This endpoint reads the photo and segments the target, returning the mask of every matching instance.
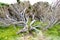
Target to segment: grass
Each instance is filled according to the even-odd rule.
[[[47,36],[47,39],[49,36],[50,40],[60,40],[60,24],[55,24],[51,29],[50,27],[47,31],[46,30],[44,34]]]
[[[7,28],[0,28],[0,40],[33,40],[37,39],[35,34],[34,38],[32,35],[25,33],[24,33],[17,35],[16,33],[19,29],[20,31],[20,27],[16,27],[16,28],[15,30],[14,26],[11,26]],[[34,31],[33,33],[35,33]]]
[[[21,37],[23,40],[25,34],[26,35],[29,33],[24,33],[17,35],[16,32],[24,27],[18,26],[17,25],[15,29],[14,25],[10,25],[10,26],[5,28],[1,27],[0,28],[0,40],[16,40],[20,39]],[[39,21],[37,21],[32,25],[35,26],[37,25],[40,24]],[[32,39],[30,40],[34,39],[33,36],[29,35],[31,36],[28,35],[27,37],[29,37],[29,40]],[[30,22],[30,20],[28,24],[29,26]],[[34,31],[33,34],[35,34],[35,33]],[[37,35],[33,35],[35,36]],[[23,38],[22,37],[23,35]],[[17,39],[17,38],[18,38],[18,39]]]
[[[54,25],[51,29],[50,27],[46,32],[47,35],[53,35],[60,36],[60,24],[58,24]]]
[[[0,28],[0,40],[23,40],[24,38],[30,40],[36,40],[34,39],[40,40],[38,38],[41,36],[36,36],[36,34],[37,33],[33,32],[35,35],[35,37],[30,35],[27,34],[29,33],[24,33],[17,35],[16,32],[24,27],[18,26],[17,25],[15,29],[14,25],[10,25],[9,27],[4,28]],[[52,28],[48,29],[44,34],[48,37],[46,38],[51,37],[52,40],[55,40],[56,37],[56,40],[59,38],[60,38],[59,35],[60,37],[60,24],[56,24],[56,26],[55,24]],[[39,24],[43,24],[38,21],[37,21],[32,25],[35,26]],[[45,24],[44,23],[44,25],[45,25]],[[40,35],[41,35],[41,34],[40,33]],[[24,36],[25,35],[27,36]]]
[[[19,36],[15,33],[19,30],[21,29],[17,27],[16,26],[16,30],[13,25],[11,25],[7,28],[0,28],[0,40],[13,40],[14,39],[15,40],[15,37]]]

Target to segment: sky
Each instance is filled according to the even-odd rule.
[[[49,2],[50,5],[51,3],[57,1],[55,0],[29,0],[31,4],[32,5],[37,2],[41,1],[46,2],[44,1]],[[0,0],[0,2],[11,4],[13,4],[17,2],[16,0]],[[27,0],[19,0],[23,2],[24,1],[29,1]]]

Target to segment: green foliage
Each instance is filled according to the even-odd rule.
[[[0,7],[7,6],[9,6],[9,4],[1,3],[0,1]]]
[[[20,3],[20,0],[17,0],[18,3]]]
[[[10,25],[9,27],[5,28],[0,28],[0,40],[17,40],[16,37],[19,36],[15,33],[19,30],[21,29],[19,27],[15,28],[14,25]]]
[[[45,34],[47,35],[51,35],[60,36],[60,24],[57,24],[55,25],[51,28],[48,29]]]
[[[15,29],[14,25],[10,25],[9,27],[5,28],[0,28],[0,40],[17,40],[17,36],[18,37],[22,36],[22,34],[17,35],[16,32],[21,29],[23,28],[20,26],[16,26],[16,27]],[[45,35],[52,35],[52,39],[52,40],[55,40],[53,38],[55,38],[55,36],[60,36],[60,24],[58,24],[54,25],[51,29],[50,27],[45,33]],[[36,21],[32,26],[42,25],[46,25],[42,23],[43,22]],[[28,25],[29,25],[31,21],[29,19]],[[26,34],[28,33],[23,33]],[[34,31],[34,33],[35,33],[35,32]],[[53,37],[53,36],[54,36],[54,37]]]

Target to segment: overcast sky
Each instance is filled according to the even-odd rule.
[[[41,1],[45,2],[46,1],[50,3],[51,5],[51,3],[57,1],[55,0],[29,0],[32,5],[37,2]],[[16,2],[16,0],[0,0],[0,2],[11,4],[17,3]],[[29,1],[27,0],[20,0],[23,1]]]

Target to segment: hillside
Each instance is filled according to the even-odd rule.
[[[59,7],[60,3],[59,5],[60,1],[57,1],[56,3],[57,5],[54,4],[53,8],[48,2],[38,2],[33,5],[30,4],[29,1],[21,2],[18,1],[17,3],[13,4],[8,4],[0,3],[0,40],[60,40],[60,33],[59,35],[60,31],[59,28],[60,30],[60,5]]]

